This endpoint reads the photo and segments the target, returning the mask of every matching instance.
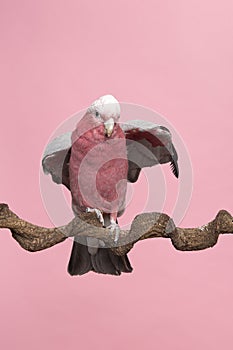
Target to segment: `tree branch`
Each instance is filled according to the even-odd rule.
[[[109,234],[109,230],[102,227],[94,213],[83,213],[73,219],[71,222],[64,226],[55,228],[46,228],[35,225],[20,218],[10,210],[7,204],[0,204],[0,228],[6,228],[11,230],[13,238],[19,243],[21,247],[29,251],[33,252],[46,249],[62,242],[69,237],[74,236],[96,237],[104,241],[106,246],[110,246],[115,255],[123,255],[129,252],[133,247],[136,242],[146,239],[159,237],[170,238],[173,245],[177,250],[188,251],[200,250],[212,247],[216,244],[220,234],[233,234],[233,217],[225,210],[220,210],[213,221],[201,227],[195,228],[182,228],[176,227],[173,221],[168,215],[161,213],[145,213],[137,215],[133,221],[130,230],[121,230],[118,242],[115,244],[113,235]]]

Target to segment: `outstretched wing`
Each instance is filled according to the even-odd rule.
[[[51,174],[53,181],[58,184],[62,184],[66,186],[70,191],[69,168],[69,164],[71,149],[71,132],[69,132],[60,136],[59,136],[50,142],[47,146],[43,156],[42,163],[43,170],[45,174]]]
[[[127,150],[129,167],[128,172],[128,181],[132,182],[136,182],[143,167],[150,167],[159,164],[170,163],[173,174],[178,178],[179,174],[177,153],[173,144],[170,131],[165,127],[149,122],[139,120],[135,120],[121,125],[126,137]]]
[[[128,160],[128,182],[136,182],[143,167],[150,167],[159,164],[170,163],[172,171],[177,178],[179,177],[178,160],[177,153],[173,144],[170,131],[165,127],[149,122],[139,120],[135,120],[121,125],[126,137],[127,152]],[[47,174],[51,174],[53,181],[58,184],[64,184],[70,191],[69,167],[69,163],[72,143],[71,140],[71,131],[56,138],[49,143],[45,151],[42,161],[43,170]]]

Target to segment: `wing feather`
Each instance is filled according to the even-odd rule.
[[[139,120],[135,120],[122,125],[122,128],[125,134],[126,138],[127,151],[129,163],[128,176],[128,181],[132,182],[136,182],[139,176],[141,169],[145,167],[150,167],[159,164],[170,163],[173,174],[178,178],[179,174],[178,161],[178,156],[172,141],[171,133],[166,127],[156,124]]]
[[[69,164],[71,149],[71,132],[67,133],[59,136],[50,142],[47,146],[43,156],[42,163],[43,170],[45,174],[50,174],[54,182],[58,184],[62,184],[66,186],[70,191],[69,170]]]

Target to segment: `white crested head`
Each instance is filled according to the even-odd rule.
[[[102,96],[98,99],[94,101],[88,109],[88,112],[94,113],[103,118],[113,118],[116,120],[118,120],[120,116],[120,105],[116,98],[114,96],[110,95],[106,95]]]

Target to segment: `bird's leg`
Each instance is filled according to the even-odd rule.
[[[88,207],[86,208],[86,212],[95,212],[97,217],[104,227],[104,220],[102,212],[98,209],[96,208],[93,209]]]
[[[120,230],[119,224],[118,226],[117,222],[117,213],[111,213],[110,216],[110,225],[106,228],[110,229],[111,233],[115,233],[114,243],[115,242],[116,244],[119,238]]]

